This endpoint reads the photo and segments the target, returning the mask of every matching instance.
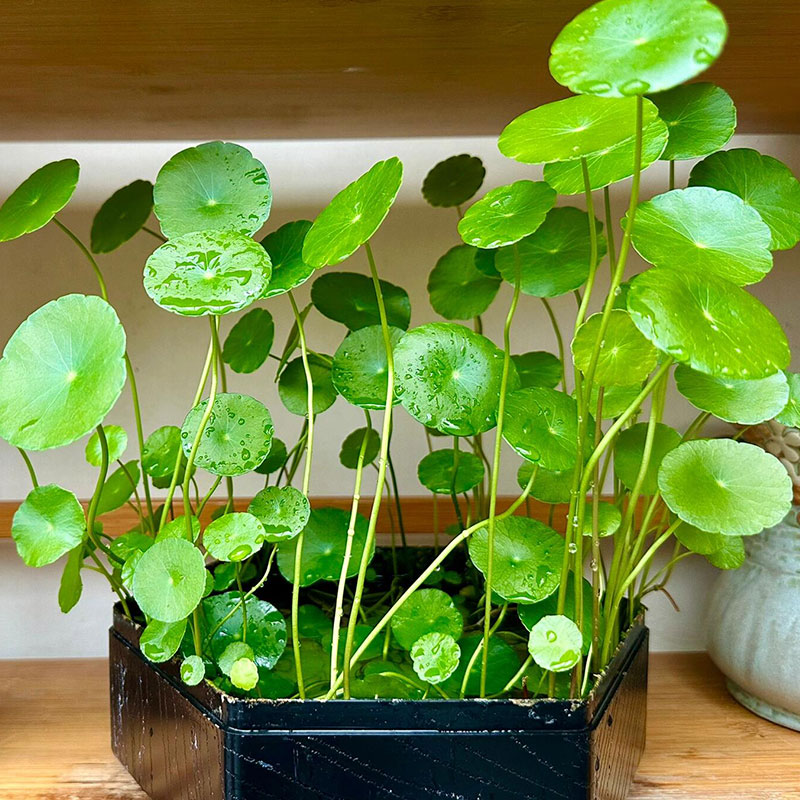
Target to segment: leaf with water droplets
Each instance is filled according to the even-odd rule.
[[[285,224],[262,239],[261,244],[269,255],[272,265],[272,275],[263,297],[269,298],[283,294],[303,284],[314,273],[314,268],[302,259],[302,250],[305,237],[312,224],[309,220],[299,220]]]
[[[638,423],[619,433],[614,450],[614,473],[627,489],[633,489],[642,464],[648,425],[647,423]],[[680,444],[681,436],[676,430],[662,423],[656,423],[648,466],[641,487],[641,493],[649,496],[655,494],[658,488],[658,471],[664,456]]]
[[[205,664],[202,659],[195,654],[184,659],[181,665],[180,670],[181,680],[187,685],[192,686],[197,685],[205,678]]]
[[[250,557],[260,550],[265,540],[265,531],[259,519],[251,513],[241,512],[234,512],[223,515],[211,522],[203,533],[203,544],[210,555],[220,561],[240,562]]]
[[[311,511],[307,497],[297,489],[291,486],[269,486],[256,493],[247,510],[258,519],[263,527],[265,541],[275,543],[297,536],[307,525]]]
[[[397,611],[391,619],[391,629],[394,637],[403,649],[410,650],[419,638],[428,633],[436,633],[449,635],[456,639],[461,636],[464,625],[463,617],[450,596],[439,589],[417,589]]]
[[[147,180],[136,180],[117,191],[105,201],[93,219],[90,238],[92,253],[110,253],[129,240],[142,229],[149,218],[153,208],[153,185]]]
[[[480,158],[466,154],[462,154],[445,159],[437,164],[427,173],[422,186],[422,195],[432,207],[452,207],[459,206],[471,199],[480,188],[485,176],[485,169]]]
[[[142,453],[142,468],[152,479],[154,485],[158,488],[165,488],[169,486],[180,453],[180,460],[178,482],[182,482],[185,473],[186,459],[181,447],[181,430],[176,426],[162,426],[149,435],[145,441]]]
[[[528,646],[528,651],[537,665],[546,670],[553,672],[564,672],[571,669],[580,659],[583,645],[583,638],[580,630],[574,622],[564,615],[551,615],[542,618],[530,631]]]
[[[411,649],[410,654],[415,672],[420,679],[430,684],[438,684],[444,682],[454,673],[458,666],[461,653],[460,648],[455,639],[450,635],[432,632],[421,636],[414,644]]]
[[[103,427],[106,437],[108,449],[108,458],[109,462],[113,462],[121,458],[127,448],[128,438],[126,431],[122,427],[115,425],[108,425]],[[86,445],[85,451],[86,461],[93,466],[100,467],[102,460],[102,450],[98,433],[95,431],[90,437]]]
[[[280,438],[273,437],[269,454],[255,470],[258,474],[267,475],[271,474],[281,469],[286,463],[288,456],[286,445]]]
[[[432,492],[438,494],[449,494],[453,491],[457,494],[463,494],[481,483],[484,479],[485,471],[483,461],[472,452],[458,452],[458,464],[454,480],[454,451],[450,449],[439,449],[427,454],[418,464],[417,472],[420,483]]]
[[[234,372],[245,374],[254,372],[263,364],[269,355],[274,341],[274,321],[269,311],[261,308],[254,308],[238,320],[228,335],[223,348],[222,357],[223,361],[228,364]]]
[[[380,435],[372,428],[360,428],[348,434],[342,444],[339,455],[340,463],[348,469],[357,469],[359,457],[364,436],[368,436],[362,465],[366,466],[374,462],[379,453],[380,447]]]
[[[452,248],[438,260],[436,265],[429,275],[427,287],[431,305],[436,312],[446,319],[453,320],[467,320],[483,314],[490,306],[496,295],[501,282],[499,278],[486,275],[476,267],[476,257],[480,251],[468,245],[459,245]]]
[[[156,620],[151,620],[142,632],[139,645],[142,652],[149,661],[157,663],[166,662],[176,654],[182,641],[188,622],[185,618],[172,623],[167,623]]]
[[[289,412],[300,416],[306,416],[308,412],[308,384],[302,357],[298,357],[288,363],[280,375],[278,389],[279,397]],[[329,356],[324,358],[311,352],[308,357],[312,386],[312,405],[314,414],[320,414],[332,406],[336,399],[337,392],[332,381],[331,361]]]

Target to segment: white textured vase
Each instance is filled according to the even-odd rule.
[[[709,623],[708,648],[711,658],[727,678],[729,691],[743,705],[760,716],[787,727],[800,731],[800,584],[800,525],[797,520],[800,506],[795,505],[782,523],[756,536],[746,538],[747,560],[741,569],[721,573],[712,592]]]

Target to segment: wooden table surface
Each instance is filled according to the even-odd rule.
[[[652,656],[648,716],[648,744],[630,800],[800,800],[800,735],[758,718],[737,705],[726,693],[719,673],[704,654],[659,654]],[[109,744],[109,719],[107,689],[107,665],[105,660],[74,660],[66,661],[0,661],[0,800],[148,800],[112,755]]]

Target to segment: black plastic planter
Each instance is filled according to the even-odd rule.
[[[244,700],[227,696],[204,684],[191,688],[180,683],[176,664],[153,665],[138,651],[138,629],[117,612],[110,634],[112,745],[115,754],[153,800],[503,800],[622,800],[626,797],[644,747],[646,710],[648,630],[640,620],[630,631],[594,692],[584,701],[536,700],[354,700],[350,701]]]

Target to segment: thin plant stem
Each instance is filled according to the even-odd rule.
[[[407,543],[405,527],[403,519],[402,506],[399,491],[397,479],[391,454],[390,448],[387,454],[387,464],[392,486],[392,491],[394,498],[401,541],[403,548],[407,548]]]
[[[485,641],[483,637],[478,643],[469,660],[460,686],[459,697],[464,699],[469,680],[478,657],[482,655]],[[490,635],[493,635],[500,626],[505,618],[509,603],[505,603],[502,607],[497,620],[491,628]]]
[[[78,236],[73,232],[57,218],[53,217],[53,223],[63,231],[74,243],[81,251],[89,263],[92,267],[98,282],[102,299],[108,302],[108,298],[107,287],[102,273],[94,257]]]
[[[216,368],[219,373],[219,381],[223,394],[228,392],[226,368],[222,356],[222,348],[220,343],[218,327],[214,327],[216,355]],[[232,476],[226,476],[226,483],[227,497],[226,514],[234,509],[234,485]]]
[[[565,356],[563,339],[557,319],[553,311],[552,307],[547,298],[542,297],[540,299],[550,320],[556,340],[560,363],[561,363],[561,382],[563,391],[566,391],[566,373],[564,357]]]
[[[587,162],[585,156],[580,160],[584,186],[584,194],[589,221],[590,251],[589,272],[584,293],[580,302],[575,324],[576,331],[583,322],[586,316],[593,289],[598,262],[598,245],[597,224],[594,209],[593,196]]]
[[[669,190],[671,191],[675,189],[675,161],[670,159],[669,164]]]
[[[458,436],[453,436],[453,468],[450,489],[450,493],[460,530],[462,530],[466,527],[464,521],[456,490],[457,484],[457,475],[459,463],[459,457],[460,453],[459,446],[459,440]]]
[[[198,504],[196,511],[196,516],[199,518],[206,506],[221,482],[223,476],[217,476],[211,486],[202,499]]]
[[[27,453],[24,449],[18,447],[17,449],[21,456],[26,466],[34,489],[39,487],[39,482],[32,462]]]
[[[614,227],[612,216],[612,211],[609,186],[603,188],[605,224],[605,231],[607,242],[609,262],[613,271],[616,260]]]
[[[141,230],[147,233],[158,240],[163,243],[167,241],[167,238],[160,233],[154,230],[147,226],[142,226]]]

